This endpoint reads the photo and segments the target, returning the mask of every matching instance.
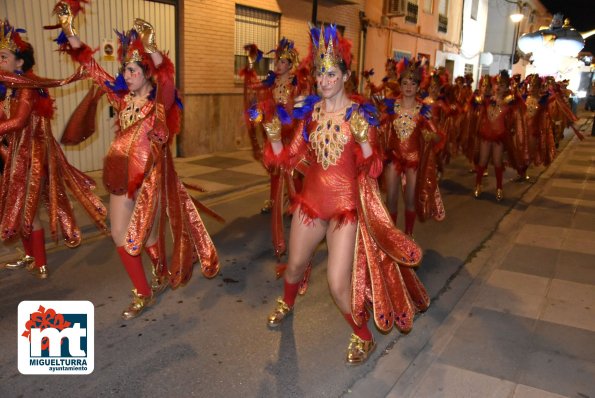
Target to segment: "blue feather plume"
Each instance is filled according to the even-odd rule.
[[[263,85],[266,87],[272,87],[274,84],[276,77],[276,75],[273,71],[269,71],[264,81],[263,80]]]
[[[63,31],[61,31],[57,38],[53,40],[57,43],[57,44],[61,46],[67,44],[68,42],[68,41],[67,37]]]
[[[283,125],[288,125],[292,123],[292,119],[288,112],[285,109],[282,104],[278,104],[276,107],[276,113],[280,120]]]
[[[315,95],[311,95],[306,97],[303,102],[303,106],[298,108],[294,108],[293,113],[293,117],[300,120],[304,120],[306,116],[307,116],[311,113],[313,109],[315,104],[320,101],[320,97]]]
[[[387,114],[392,115],[396,114],[395,113],[394,109],[395,99],[387,98],[386,97],[383,101],[384,105],[386,106],[386,110]]]
[[[122,94],[120,93],[128,91],[128,87],[124,79],[122,74],[119,74],[116,78],[113,84],[111,82],[107,81],[104,82],[105,86],[111,91],[115,93]]]

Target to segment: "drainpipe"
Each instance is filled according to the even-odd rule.
[[[358,72],[360,76],[363,71],[365,58],[366,42],[367,27],[368,25],[364,10],[359,12],[360,26],[360,32],[358,54]],[[358,75],[359,85],[358,91],[363,93],[363,81]]]

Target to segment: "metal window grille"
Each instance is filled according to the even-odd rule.
[[[464,69],[464,75],[468,75],[469,74],[473,75],[473,68],[474,70],[473,64],[465,64]]]
[[[248,61],[247,55],[244,49],[245,45],[255,43],[264,54],[260,62],[253,66],[259,77],[265,77],[269,70],[273,69],[274,57],[274,53],[266,54],[271,50],[276,49],[279,39],[280,14],[250,7],[240,5],[236,5],[235,10],[235,38],[234,61],[234,71],[236,78],[239,78],[239,71],[247,65]]]
[[[447,17],[444,15],[439,15],[438,26],[438,31],[440,32],[447,33],[448,25],[448,17]]]
[[[406,22],[414,23],[416,24],[417,23],[418,15],[418,6],[417,4],[410,1],[407,4],[405,19]]]

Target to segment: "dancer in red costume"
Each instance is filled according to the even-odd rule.
[[[105,223],[106,211],[100,200],[92,191],[95,186],[94,181],[68,163],[59,145],[51,133],[51,122],[54,112],[54,103],[46,88],[60,86],[81,78],[80,73],[62,81],[38,78],[31,70],[35,63],[33,47],[21,38],[20,33],[25,32],[11,26],[8,21],[0,22],[0,135],[7,144],[1,146],[5,163],[0,190],[1,237],[4,242],[20,235],[26,256],[16,262],[4,266],[9,269],[26,267],[36,277],[43,279],[49,276],[46,258],[44,230],[39,218],[40,203],[46,203],[49,216],[49,226],[52,238],[57,241],[58,226],[60,228],[66,245],[70,247],[77,247],[81,241],[80,231],[76,223],[73,210],[66,193],[66,187],[87,212],[101,230],[107,230]]]
[[[204,277],[215,277],[219,269],[218,257],[210,237],[203,224],[193,201],[175,172],[169,142],[179,129],[179,107],[173,79],[174,69],[172,62],[156,48],[153,26],[140,19],[136,19],[132,30],[119,34],[120,46],[118,53],[122,66],[121,74],[115,80],[92,57],[93,51],[81,41],[74,30],[71,1],[58,3],[55,9],[62,32],[57,40],[61,48],[84,67],[85,71],[106,94],[110,103],[118,113],[119,127],[105,160],[103,174],[104,184],[110,195],[110,217],[112,237],[117,247],[117,251],[134,286],[132,303],[121,313],[124,319],[133,319],[155,302],[155,296],[166,288],[168,284],[174,288],[187,283],[192,274],[193,264],[198,256]],[[173,238],[173,255],[168,267],[165,252],[165,240],[166,216],[169,220]],[[153,277],[151,286],[147,280],[140,255],[144,247],[153,263]]]
[[[276,49],[270,51],[275,53],[275,70],[269,72],[264,82],[259,80],[254,69],[254,64],[258,62],[262,54],[254,44],[245,46],[248,53],[249,66],[240,72],[245,81],[246,110],[248,129],[256,158],[262,158],[261,149],[256,136],[256,127],[263,123],[269,123],[275,118],[281,122],[281,134],[283,143],[288,144],[291,139],[296,123],[291,116],[292,108],[309,93],[312,85],[309,81],[308,72],[299,67],[298,53],[292,41],[282,37]],[[272,231],[275,254],[279,257],[286,251],[285,241],[283,235],[283,203],[284,185],[287,185],[291,197],[295,190],[300,191],[301,180],[297,173],[293,178],[285,171],[278,167],[267,167],[270,177],[270,194],[260,213],[268,213],[272,211]]]
[[[404,191],[405,213],[405,233],[412,236],[415,219],[419,216],[421,221],[431,218],[438,220],[444,219],[445,213],[437,183],[436,160],[436,152],[445,135],[438,130],[431,119],[431,104],[423,104],[418,96],[424,70],[419,63],[404,59],[399,63],[401,95],[397,98],[386,99],[388,131],[386,154],[390,161],[385,170],[385,177],[387,193],[387,207],[396,226],[397,221],[398,199],[400,191]],[[404,181],[404,189],[400,188]]]
[[[454,94],[454,87],[449,84],[449,74],[443,67],[433,70],[422,84],[422,90],[427,91],[427,96],[423,102],[431,106],[432,122],[437,129],[445,134],[445,139],[436,148],[437,168],[440,176],[444,173],[444,165],[449,163],[453,153],[459,131],[456,121],[458,114],[458,108],[456,104],[456,98]]]
[[[510,78],[506,71],[502,71],[492,82],[487,75],[480,84],[484,87],[483,97],[474,96],[474,104],[479,107],[477,130],[479,135],[478,152],[478,160],[476,164],[476,181],[474,195],[478,199],[482,191],[482,178],[491,155],[497,184],[496,197],[497,202],[503,200],[503,176],[504,168],[503,159],[504,149],[508,151],[508,159],[512,167],[518,170],[524,165],[528,164],[529,159],[526,135],[526,129],[522,115],[522,105],[510,92]]]
[[[289,258],[284,277],[284,294],[267,320],[269,327],[277,327],[293,310],[300,283],[310,258],[320,241],[326,238],[328,249],[327,279],[330,290],[335,302],[353,330],[348,349],[346,360],[348,364],[357,364],[366,360],[376,345],[367,324],[368,316],[367,305],[372,306],[376,325],[383,331],[390,330],[394,323],[403,332],[411,329],[414,315],[428,307],[429,299],[413,268],[421,260],[421,252],[415,242],[394,228],[382,203],[375,178],[379,175],[382,169],[381,157],[374,150],[375,129],[372,125],[377,124],[374,106],[345,94],[345,82],[349,79],[350,51],[351,45],[339,35],[334,25],[324,28],[311,28],[312,44],[310,59],[314,62],[317,84],[321,98],[311,95],[294,114],[301,120],[290,145],[283,145],[279,122],[272,121],[264,125],[270,142],[265,151],[265,161],[284,165],[290,169],[305,163],[303,189],[295,198],[289,245]]]
[[[549,93],[544,90],[542,79],[536,74],[531,74],[525,78],[525,88],[527,92],[525,99],[525,119],[527,130],[528,146],[530,161],[533,165],[538,166],[542,165],[547,166],[552,162],[556,155],[556,151],[552,119],[550,114],[548,105],[549,99]],[[521,169],[521,177],[526,176],[526,171],[528,164]]]

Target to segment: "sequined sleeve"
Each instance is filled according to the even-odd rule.
[[[34,91],[27,89],[20,89],[18,96],[18,104],[14,113],[10,115],[9,119],[0,122],[0,135],[3,135],[24,129],[28,122],[32,112],[34,97]]]
[[[110,90],[106,89],[106,83],[114,84],[115,79],[106,70],[101,67],[93,57],[93,51],[84,42],[79,49],[68,49],[64,51],[69,54],[74,61],[80,63],[84,68],[89,77],[102,89],[106,91],[107,97],[111,105],[119,112],[123,107],[122,104],[122,100],[120,97]]]

